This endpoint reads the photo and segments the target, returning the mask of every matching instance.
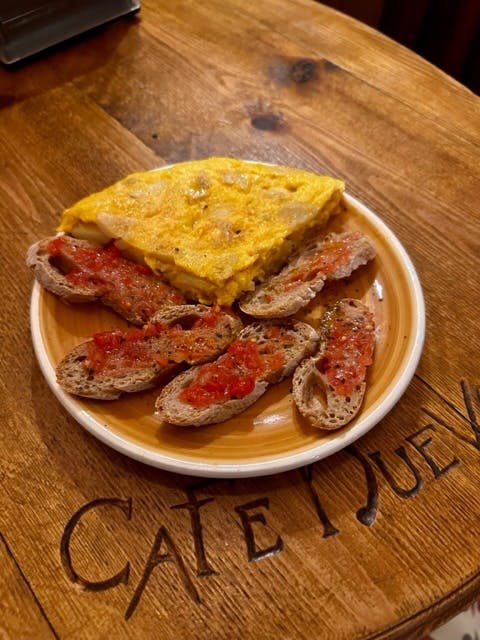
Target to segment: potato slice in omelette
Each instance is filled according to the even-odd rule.
[[[102,242],[113,239],[133,257],[144,262],[193,299],[208,303],[231,304],[242,292],[253,289],[255,281],[279,268],[298,245],[309,229],[325,224],[340,200],[344,185],[342,181],[326,176],[318,176],[303,170],[244,161],[231,158],[208,158],[203,160],[185,162],[161,169],[131,175],[100,192],[90,195],[63,212],[59,229],[74,236]]]

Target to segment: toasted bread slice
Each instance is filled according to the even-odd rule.
[[[268,382],[264,380],[255,382],[253,389],[245,396],[211,404],[200,408],[195,407],[183,401],[180,394],[183,390],[195,382],[198,373],[196,367],[179,374],[164,387],[155,404],[155,415],[163,421],[177,426],[188,427],[195,427],[222,422],[241,413],[254,403],[264,394],[268,387]]]
[[[359,300],[345,298],[337,303],[324,314],[320,329],[320,347],[317,354],[301,363],[294,373],[293,380],[293,397],[298,410],[315,427],[328,430],[340,428],[352,420],[358,413],[362,404],[366,386],[365,379],[367,366],[372,362],[374,346],[374,318],[370,310]]]
[[[81,240],[67,236],[57,236],[39,241],[28,249],[26,261],[28,266],[33,268],[36,279],[43,287],[69,303],[84,303],[98,300],[132,323],[140,326],[146,323],[156,311],[167,306],[184,304],[185,300],[181,293],[152,273],[149,268],[122,256],[117,248],[112,245],[105,247],[85,240]]]
[[[198,426],[221,422],[241,412],[251,405],[265,392],[269,385],[280,381],[291,374],[300,361],[315,350],[318,340],[318,335],[310,325],[297,321],[281,323],[267,321],[254,323],[244,329],[229,347],[227,352],[213,363],[193,368],[179,375],[163,388],[156,402],[156,415],[164,421],[180,426]]]
[[[240,308],[246,313],[256,318],[277,318],[290,316],[309,303],[323,287],[326,281],[343,279],[350,276],[352,272],[375,257],[375,249],[368,238],[359,232],[346,232],[340,234],[332,233],[322,239],[314,239],[293,256],[280,273],[269,278],[240,301]]]
[[[104,400],[116,399],[123,393],[130,393],[147,389],[167,380],[184,366],[201,363],[214,358],[224,351],[241,329],[241,321],[229,313],[212,309],[202,305],[183,305],[157,313],[149,324],[140,329],[125,331],[113,331],[97,334],[92,339],[77,346],[57,366],[57,382],[65,391],[80,396]]]

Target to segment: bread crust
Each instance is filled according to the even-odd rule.
[[[327,430],[337,429],[349,423],[358,413],[362,404],[366,387],[365,379],[360,380],[354,389],[347,394],[337,392],[329,382],[327,376],[321,372],[318,365],[324,357],[330,338],[329,328],[330,322],[329,314],[334,313],[339,314],[342,320],[358,329],[360,328],[374,335],[374,328],[373,317],[369,309],[361,301],[349,298],[345,298],[336,303],[334,307],[325,314],[320,331],[320,345],[318,353],[302,362],[295,372],[293,377],[292,390],[294,401],[301,414],[316,428]]]
[[[163,365],[154,360],[142,366],[131,367],[123,371],[119,371],[112,375],[97,373],[88,365],[88,350],[91,339],[79,345],[63,358],[56,370],[58,384],[67,392],[84,397],[101,400],[115,400],[123,393],[130,393],[152,388],[168,380],[185,366],[207,361],[216,357],[224,350],[242,328],[242,324],[238,317],[221,311],[217,325],[213,329],[215,338],[214,345],[209,355],[201,358],[185,356],[182,362],[168,361]],[[203,305],[183,305],[157,312],[152,322],[182,326],[187,332],[194,321],[211,313],[211,309]],[[147,338],[152,344],[158,337]]]
[[[293,255],[286,266],[276,275],[272,276],[256,287],[254,291],[245,295],[238,304],[243,312],[256,318],[279,318],[291,316],[310,302],[321,290],[327,281],[343,279],[349,276],[359,267],[366,264],[375,257],[375,249],[369,239],[364,235],[358,232],[345,232],[340,234],[332,233],[321,239],[314,239]],[[332,270],[315,269],[305,277],[296,281],[291,282],[292,274],[300,272],[304,269],[308,270],[310,261],[325,252],[332,243],[338,244],[343,250],[348,251],[348,259]]]
[[[200,426],[224,421],[240,413],[255,402],[269,387],[293,373],[293,397],[298,410],[314,426],[321,429],[338,429],[352,420],[360,410],[363,401],[366,385],[363,379],[347,397],[333,388],[317,366],[329,341],[328,323],[322,323],[320,350],[311,358],[320,338],[310,325],[288,318],[306,304],[321,290],[326,281],[346,278],[357,268],[374,258],[375,250],[368,238],[358,233],[330,234],[322,240],[313,240],[300,252],[296,254],[279,274],[270,278],[240,301],[242,311],[261,320],[246,326],[238,337],[260,343],[274,338],[265,336],[268,328],[279,326],[295,335],[293,344],[276,343],[274,347],[285,355],[284,365],[256,380],[252,392],[240,398],[234,398],[199,408],[180,400],[179,393],[195,379],[201,363],[212,359],[221,354],[242,328],[241,320],[225,312],[225,323],[221,326],[216,347],[208,357],[201,359],[185,359],[181,364],[170,361],[162,365],[156,361],[110,375],[96,373],[88,364],[89,340],[75,347],[57,366],[57,381],[66,392],[93,399],[114,400],[124,393],[137,392],[167,383],[155,404],[156,415],[161,419],[179,426]],[[126,306],[117,307],[111,296],[105,295],[93,284],[77,285],[72,283],[51,259],[46,247],[53,238],[47,238],[32,245],[27,252],[26,264],[34,270],[36,279],[42,286],[69,303],[102,301],[134,324],[144,325],[144,318],[134,311],[125,313]],[[345,242],[350,253],[349,259],[328,272],[318,270],[306,279],[299,279],[285,294],[283,286],[293,272],[300,269],[329,242]],[[155,323],[180,324],[187,332],[196,320],[212,312],[212,308],[204,305],[173,305],[166,300],[165,306],[156,311],[149,321]],[[346,298],[335,304],[336,313],[341,313],[352,323],[367,322],[371,315],[367,307],[357,300]],[[92,243],[68,237],[68,241],[78,247],[92,248]],[[186,365],[196,365],[190,370],[180,373]]]
[[[267,381],[257,382],[253,390],[247,395],[241,398],[230,399],[222,403],[213,404],[206,407],[198,408],[184,403],[179,397],[180,392],[194,381],[197,375],[197,368],[195,367],[177,375],[173,380],[166,385],[158,397],[155,404],[155,415],[160,419],[171,424],[184,427],[195,427],[222,422],[231,418],[243,412],[264,394],[269,385]]]
[[[242,412],[260,398],[270,385],[279,382],[292,373],[295,368],[302,359],[314,352],[318,343],[318,334],[310,325],[298,321],[282,322],[267,321],[254,323],[248,326],[239,334],[238,339],[255,341],[258,345],[267,340],[273,339],[266,337],[272,327],[279,326],[288,331],[289,337],[289,343],[283,346],[285,360],[283,365],[256,380],[254,388],[248,395],[238,398],[233,398],[201,407],[197,407],[182,400],[179,396],[180,392],[197,378],[201,367],[195,367],[177,376],[163,388],[155,404],[155,413],[158,418],[166,422],[179,426],[189,426],[196,427],[204,425],[222,422]],[[280,337],[278,342],[274,343],[275,347],[281,348]]]
[[[35,243],[27,250],[26,264],[34,270],[34,276],[40,285],[67,303],[84,303],[99,301],[133,324],[141,326],[149,320],[149,315],[134,294],[129,297],[124,287],[121,294],[115,289],[115,279],[110,283],[111,289],[107,292],[99,285],[94,283],[78,284],[72,282],[55,263],[47,249],[55,237],[48,237]],[[78,239],[70,236],[63,236],[70,247],[90,249],[100,248],[100,246],[85,240]],[[152,290],[154,290],[154,282],[158,281],[178,298],[179,302],[184,302],[183,295],[158,277],[152,275]],[[159,296],[156,305],[158,309],[173,306],[166,295]]]
[[[92,285],[81,287],[70,282],[61,271],[53,266],[50,261],[50,256],[46,249],[49,243],[54,238],[50,237],[38,241],[29,247],[27,252],[26,265],[34,270],[34,276],[41,286],[53,293],[67,303],[82,303],[91,302],[97,300],[99,296],[97,288]],[[72,239],[72,244],[79,247],[91,245],[86,241]]]
[[[57,382],[64,390],[71,394],[98,400],[116,400],[124,393],[138,392],[152,388],[159,384],[162,380],[166,380],[180,370],[179,365],[172,364],[162,367],[154,363],[141,369],[124,371],[122,374],[106,376],[98,376],[91,370],[83,368],[88,358],[88,342],[79,345],[63,358],[56,370]]]

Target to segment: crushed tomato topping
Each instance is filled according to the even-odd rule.
[[[96,246],[84,247],[72,245],[65,236],[58,236],[47,244],[47,251],[52,258],[56,259],[67,279],[73,284],[80,286],[94,286],[98,296],[104,296],[110,300],[114,300],[117,307],[126,310],[135,310],[147,320],[166,300],[172,304],[183,304],[184,300],[183,295],[155,276],[149,267],[135,262],[124,257],[119,249],[112,243],[105,246]]]
[[[244,397],[253,391],[256,382],[284,365],[285,361],[284,354],[279,350],[278,341],[284,337],[289,341],[294,340],[285,330],[277,326],[272,326],[266,333],[266,341],[258,342],[253,339],[248,340],[238,339],[232,342],[229,346],[226,353],[215,362],[202,365],[195,380],[181,391],[179,396],[181,400],[199,408],[207,406],[211,404]]]
[[[214,310],[195,320],[187,330],[179,324],[169,325],[161,323],[150,323],[141,328],[135,328],[127,331],[117,330],[96,333],[87,344],[87,358],[84,362],[84,366],[98,375],[111,375],[120,372],[143,368],[149,365],[163,367],[169,364],[189,363],[194,364],[217,353],[219,349],[219,340],[222,336],[221,325],[225,315]],[[214,330],[218,327],[218,333]]]
[[[373,324],[373,317],[370,313],[365,322],[352,324],[334,317],[329,332],[326,346],[323,357],[317,363],[317,368],[321,374],[326,375],[327,381],[338,394],[346,396],[352,393],[360,383],[364,381],[367,367],[373,362],[374,339]]]
[[[291,288],[300,282],[305,282],[311,280],[321,273],[327,276],[336,269],[347,264],[351,256],[351,244],[357,240],[362,234],[355,232],[340,240],[328,240],[324,243],[319,251],[314,253],[304,260],[299,267],[293,269],[286,274],[286,286]]]

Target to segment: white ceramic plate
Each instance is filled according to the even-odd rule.
[[[325,288],[300,316],[317,327],[324,305],[340,297],[349,296],[362,299],[375,313],[377,329],[374,365],[369,367],[364,405],[356,419],[339,431],[324,432],[313,429],[297,412],[291,400],[289,380],[270,388],[260,400],[238,417],[221,424],[194,429],[178,428],[158,422],[152,414],[157,390],[129,395],[112,402],[91,401],[74,397],[64,392],[56,383],[55,367],[67,352],[95,332],[125,325],[116,315],[98,305],[66,305],[34,283],[31,301],[31,329],[36,356],[47,382],[62,405],[78,422],[97,438],[117,451],[152,466],[183,474],[214,477],[242,477],[267,475],[298,467],[329,456],[355,441],[375,426],[400,399],[415,372],[423,346],[425,327],[425,314],[422,290],[413,264],[399,241],[381,219],[352,196],[344,195],[346,211],[333,219],[328,229],[337,231],[358,229],[369,235],[378,250],[376,260],[353,275],[348,283]]]

